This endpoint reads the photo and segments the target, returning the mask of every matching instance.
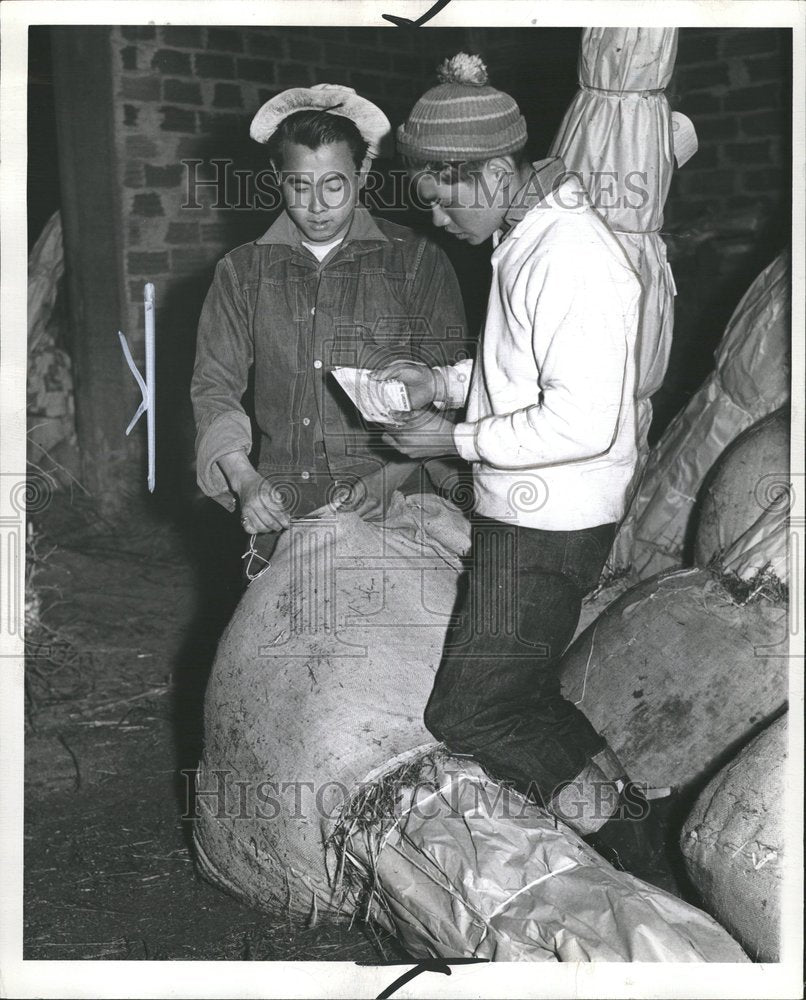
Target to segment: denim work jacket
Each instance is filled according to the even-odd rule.
[[[395,359],[414,359],[433,365],[449,364],[468,355],[464,310],[456,276],[444,253],[428,239],[398,225],[373,218],[365,208],[358,207],[344,241],[320,262],[303,246],[301,234],[284,212],[263,236],[230,252],[219,262],[200,317],[191,394],[196,424],[197,479],[201,490],[232,510],[235,503],[216,461],[232,451],[253,449],[251,426],[242,402],[250,371],[254,365],[254,417],[259,433],[259,473],[304,495],[316,481],[330,483],[377,470],[392,454],[379,443],[384,428],[367,424],[330,373],[335,366],[376,368]],[[325,501],[320,491],[314,491],[319,503]]]

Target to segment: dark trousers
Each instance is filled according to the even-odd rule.
[[[453,752],[472,756],[496,777],[547,803],[559,785],[575,778],[606,744],[579,709],[561,695],[557,665],[577,626],[583,597],[595,588],[615,534],[615,523],[576,531],[549,531],[518,527],[474,515],[469,567],[461,580],[455,619],[447,634],[443,657],[425,713],[426,727]]]

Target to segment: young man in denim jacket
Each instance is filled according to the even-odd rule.
[[[334,366],[373,368],[394,358],[415,357],[433,364],[449,363],[465,345],[464,309],[455,276],[444,253],[426,238],[396,224],[373,218],[358,201],[370,164],[392,129],[381,111],[346,87],[322,85],[286,91],[267,102],[252,120],[251,137],[266,144],[280,184],[284,210],[263,236],[228,253],[219,263],[200,318],[191,394],[197,428],[197,480],[203,492],[239,514],[245,532],[256,537],[258,552],[267,559],[277,537],[292,519],[348,495],[361,516],[381,516],[392,494],[419,464],[382,445],[382,427],[367,426],[329,373]],[[254,418],[260,435],[257,467],[249,459],[253,444],[250,420],[242,403],[251,368],[254,372]]]
[[[454,752],[472,755],[493,774],[540,801],[621,866],[659,884],[673,887],[660,852],[659,832],[641,791],[629,781],[619,760],[579,709],[561,695],[557,665],[577,626],[583,596],[595,588],[621,516],[637,458],[634,403],[635,349],[641,286],[616,239],[593,209],[582,185],[557,159],[528,164],[521,156],[527,138],[525,122],[512,98],[490,87],[480,59],[462,54],[443,65],[443,83],[424,94],[398,132],[398,143],[421,199],[431,207],[433,223],[473,245],[494,237],[492,288],[477,360],[452,366],[391,365],[376,374],[405,381],[414,407],[467,408],[464,421],[454,425],[437,412],[410,414],[407,427],[389,432],[386,440],[411,457],[458,454],[472,464],[475,500],[471,562],[424,719],[430,731]]]

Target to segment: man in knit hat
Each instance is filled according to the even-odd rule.
[[[347,87],[325,85],[287,90],[265,103],[252,120],[251,136],[266,146],[280,185],[284,209],[265,235],[228,253],[219,263],[200,318],[191,394],[197,426],[197,478],[202,491],[238,514],[256,557],[253,573],[264,566],[278,535],[292,519],[350,495],[352,509],[369,518],[382,514],[391,494],[419,466],[381,443],[381,428],[367,425],[329,373],[335,366],[372,367],[397,357],[453,357],[463,343],[464,313],[456,278],[445,255],[432,242],[399,225],[373,218],[358,201],[370,164],[392,131],[382,111]],[[251,462],[252,427],[242,401],[252,369],[254,376],[254,416],[259,434],[258,464]]]
[[[537,798],[619,864],[653,881],[669,884],[644,796],[628,779],[616,756],[578,708],[562,697],[556,665],[577,627],[582,598],[596,586],[621,516],[635,464],[634,352],[641,286],[613,234],[594,210],[578,179],[566,173],[559,158],[529,165],[522,156],[527,137],[524,120],[513,98],[489,86],[481,59],[462,54],[442,65],[442,82],[419,100],[398,132],[398,144],[420,198],[430,207],[434,224],[475,245],[493,237],[492,284],[477,361],[441,367],[399,363],[378,373],[405,381],[414,408],[436,408],[408,416],[408,423],[385,438],[410,457],[458,454],[472,464],[475,498],[470,565],[424,719],[430,731],[455,752],[473,755],[494,774]],[[452,425],[438,411],[466,405],[465,420]]]

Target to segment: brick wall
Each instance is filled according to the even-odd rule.
[[[431,76],[442,49],[453,52],[461,43],[461,32],[414,33],[371,29],[268,29],[132,26],[112,29],[118,63],[117,96],[121,184],[125,190],[126,264],[132,301],[140,303],[142,278],[165,276],[176,277],[206,268],[238,239],[259,235],[264,221],[242,208],[229,211],[213,207],[217,194],[211,188],[199,188],[196,200],[202,209],[185,208],[187,171],[182,160],[232,159],[234,169],[260,169],[266,165],[260,149],[248,138],[249,121],[259,106],[284,88],[326,82],[347,84],[380,105],[394,122],[400,121]],[[194,175],[199,181],[214,176],[200,164]],[[232,177],[228,196],[238,201],[237,178]]]
[[[701,147],[693,160],[677,174],[670,196],[668,216],[673,225],[695,220],[711,219],[725,231],[724,219],[756,212],[767,217],[780,210],[789,195],[791,147],[788,140],[790,32],[772,29],[681,30],[676,70],[669,91],[671,105],[694,120]]]
[[[249,120],[262,102],[286,87],[323,82],[347,84],[378,104],[396,125],[434,78],[434,66],[463,47],[486,57],[494,81],[522,103],[537,156],[543,154],[574,92],[579,29],[543,32],[428,29],[410,32],[399,29],[249,28],[178,26],[133,26],[112,28],[120,183],[123,193],[124,266],[129,298],[128,333],[136,348],[142,333],[142,284],[148,279],[157,283],[161,386],[176,386],[175,399],[162,393],[163,423],[187,449],[191,418],[186,393],[194,351],[196,319],[216,260],[229,249],[260,234],[272,219],[264,212],[213,207],[217,192],[205,187],[197,191],[198,209],[183,207],[187,199],[184,160],[201,160],[197,178],[205,179],[212,159],[230,159],[235,170],[256,171],[266,167],[264,152],[248,138]],[[679,331],[665,406],[671,412],[708,369],[710,356],[729,312],[769,251],[766,244],[786,238],[781,219],[789,188],[786,129],[788,33],[776,30],[680,30],[678,66],[669,91],[671,106],[687,114],[697,126],[701,151],[674,179],[667,209],[667,229],[675,234],[696,224],[701,234],[671,241],[679,287]],[[477,315],[486,263],[459,247],[450,250]],[[233,177],[227,191],[237,201],[237,182]],[[702,237],[703,222],[710,228],[707,240]]]
[[[118,60],[117,90],[122,184],[127,194],[127,268],[138,302],[140,276],[194,272],[231,244],[230,235],[246,234],[258,220],[236,220],[209,206],[197,212],[181,208],[184,192],[182,159],[229,157],[240,166],[261,165],[259,154],[245,134],[256,107],[285,87],[326,81],[348,84],[378,104],[398,123],[433,76],[434,64],[466,43],[465,32],[430,30],[417,32],[377,29],[260,29],[142,26],[117,28],[112,32]],[[787,33],[776,30],[681,30],[677,68],[669,92],[671,105],[689,115],[697,125],[701,151],[674,179],[666,217],[671,229],[708,218],[726,230],[725,219],[748,216],[748,230],[779,209],[789,187],[785,133]],[[488,60],[496,82],[513,93],[522,104],[531,126],[548,140],[571,94],[578,29],[561,29],[563,44],[545,47],[546,33],[523,42],[523,30],[499,32],[492,37],[476,30],[473,44]],[[541,74],[552,81],[540,102],[528,90]],[[535,55],[540,55],[540,74],[534,73]],[[212,202],[211,192],[199,200]]]

